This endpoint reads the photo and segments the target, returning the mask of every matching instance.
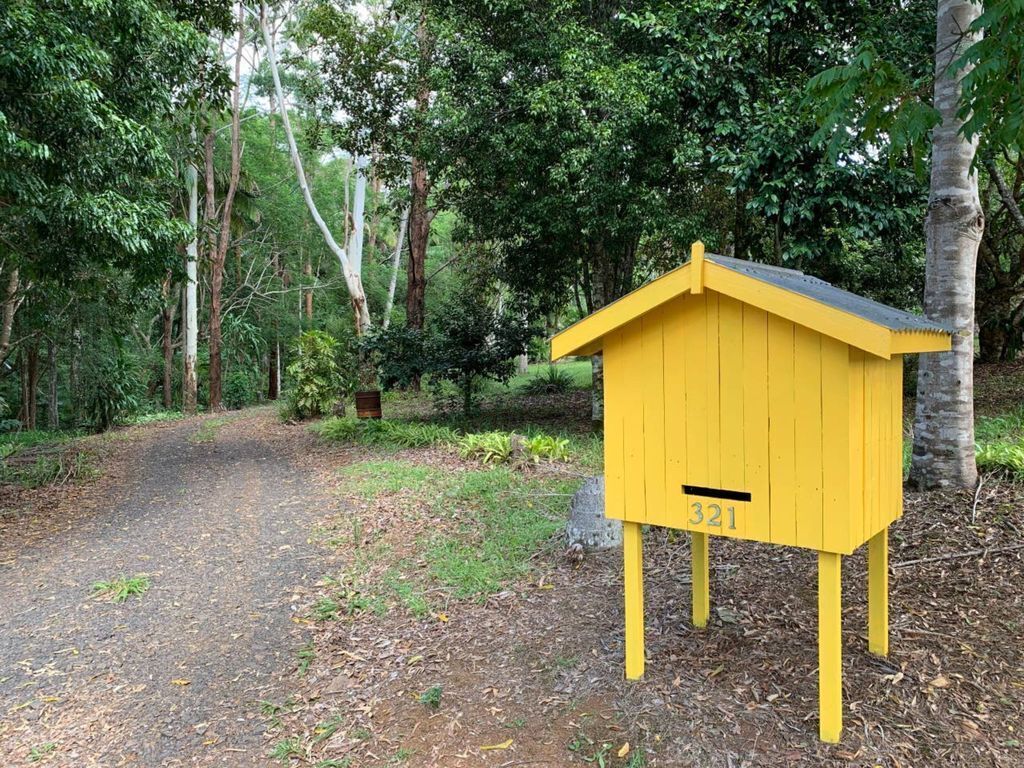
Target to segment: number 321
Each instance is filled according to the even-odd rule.
[[[698,501],[691,504],[691,515],[689,521],[690,525],[699,525],[706,522],[709,527],[722,527],[721,515],[723,510],[720,505],[716,503],[708,504],[707,509],[708,515],[705,521],[705,510],[701,502]],[[728,515],[728,529],[735,530],[735,507],[728,507],[726,511]]]

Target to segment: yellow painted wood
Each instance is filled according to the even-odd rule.
[[[797,324],[794,331],[795,402],[795,494],[796,542],[798,546],[818,550],[822,549],[823,529],[822,481],[823,477],[822,422],[822,378],[821,335]]]
[[[667,525],[665,477],[665,431],[664,386],[663,315],[660,306],[641,318],[642,366],[640,372],[643,379],[642,400],[633,406],[643,410],[644,470],[644,483],[646,518],[648,524],[663,526]]]
[[[702,628],[706,627],[709,618],[710,606],[709,561],[709,551],[708,534],[696,531],[691,532],[692,621],[695,627]]]
[[[865,354],[859,349],[849,348],[849,371],[850,405],[849,421],[850,431],[850,538],[852,547],[859,546],[865,539],[866,500],[865,495],[865,411],[864,368]]]
[[[665,376],[664,386],[665,450],[665,488],[666,520],[665,525],[680,528],[684,526],[685,512],[685,500],[681,488],[686,480],[686,433],[687,427],[685,390],[685,374],[686,358],[684,354],[686,329],[683,312],[683,299],[677,299],[665,305],[663,315],[663,368]]]
[[[888,655],[889,634],[888,615],[888,528],[884,528],[868,540],[868,643],[870,652],[883,657]]]
[[[708,411],[706,378],[708,374],[706,294],[688,297],[684,302],[682,309],[685,328],[683,353],[685,362],[686,440],[686,465],[684,483],[703,486],[709,485],[708,465],[708,442],[707,427]]]
[[[746,503],[742,523],[743,536],[748,539],[765,542],[770,541],[769,452],[768,353],[768,314],[761,309],[743,304],[743,383],[744,489],[751,493],[751,501]]]
[[[770,539],[773,543],[797,546],[795,504],[796,484],[795,441],[795,399],[794,324],[773,314],[768,315],[768,378],[770,473]]]
[[[720,342],[719,313],[719,296],[717,292],[708,291],[705,295],[706,331],[706,357],[704,378],[707,392],[705,419],[706,424],[707,484],[713,487],[721,487],[721,466],[720,381],[723,374],[720,368],[719,351]]]
[[[884,391],[885,375],[885,362],[877,358],[865,357],[865,500],[866,508],[864,536],[869,537],[881,528],[881,509],[884,502],[883,494],[887,491],[884,481],[884,458],[887,454],[888,447],[886,438],[889,410],[889,399]]]
[[[643,359],[640,321],[635,321],[622,328],[622,380],[624,403],[624,491],[626,519],[641,522],[647,522],[645,479],[647,468],[645,463],[644,410],[641,400],[644,387]]]
[[[700,294],[704,286],[704,264],[705,248],[703,242],[697,241],[691,245],[690,277],[691,279],[690,289],[692,294]]]
[[[624,522],[623,527],[625,621],[625,674],[627,679],[638,679],[644,675],[644,611],[642,545],[642,527],[640,523]]]
[[[819,729],[821,741],[838,743],[842,729],[842,686],[841,555],[836,553],[818,552],[818,632],[819,654]]]
[[[892,331],[888,329],[802,295],[794,293],[715,264],[712,258],[705,261],[704,274],[704,284],[706,288],[718,291],[749,304],[759,307],[777,316],[808,327],[883,358],[890,357]]]
[[[891,465],[896,472],[896,476],[893,480],[893,491],[894,495],[893,506],[887,515],[888,524],[902,517],[903,509],[903,440],[904,436],[903,413],[903,360],[902,355],[896,355],[890,362],[889,368],[890,372],[889,393],[891,398],[891,415],[893,426],[893,438]]]
[[[901,331],[892,334],[891,351],[892,355],[910,353],[947,351],[951,349],[951,338],[949,334],[921,331]]]
[[[624,427],[625,411],[628,406],[624,381],[624,351],[621,332],[615,331],[607,337],[603,353],[604,373],[604,463],[605,485],[605,513],[607,518],[624,520],[626,517],[624,474]]]
[[[556,360],[569,355],[590,355],[602,348],[602,340],[604,336],[666,302],[690,292],[690,267],[688,263],[663,275],[638,289],[594,312],[552,337],[551,342],[551,359]]]
[[[730,297],[719,295],[718,317],[719,337],[719,408],[720,440],[720,484],[722,488],[739,491],[750,491],[746,481],[746,464],[745,447],[747,440],[744,423],[745,406],[744,385],[747,375],[744,359],[743,305]],[[745,537],[748,514],[747,502],[731,500],[723,504],[727,511],[719,533],[724,536]],[[729,507],[734,511],[728,515]]]
[[[823,512],[822,517],[822,550],[850,554],[856,545],[852,540],[851,523],[852,500],[851,494],[850,393],[849,347],[843,343],[822,335],[821,339],[822,465]]]

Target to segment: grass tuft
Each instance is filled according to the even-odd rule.
[[[113,603],[123,603],[131,596],[141,596],[151,587],[151,581],[148,575],[142,574],[131,577],[120,577],[114,580],[97,582],[92,585],[92,592],[98,596],[107,596]]]

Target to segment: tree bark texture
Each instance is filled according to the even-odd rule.
[[[170,300],[172,293],[172,287],[170,273],[162,283],[162,294],[163,304],[161,313],[162,327],[162,355],[163,359],[162,392],[163,408],[170,409],[173,403],[172,375],[173,371],[173,339],[174,305]]]
[[[226,258],[231,241],[231,218],[240,175],[240,111],[241,65],[245,34],[245,4],[239,4],[238,29],[234,68],[234,81],[232,91],[230,154],[230,173],[228,185],[222,205],[218,240],[210,259],[211,285],[209,331],[209,406],[211,410],[220,410],[222,406],[222,385],[223,363],[222,336],[222,295]],[[215,192],[213,176],[213,132],[207,135],[207,190],[211,200]]]
[[[402,212],[399,229],[390,267],[390,277],[387,298],[382,318],[382,328],[386,329],[389,327],[394,304],[394,300],[402,249],[408,225],[409,215],[409,210],[407,206]]]
[[[188,219],[193,231],[192,241],[188,242],[186,260],[186,279],[183,295],[183,355],[182,406],[185,414],[191,415],[197,413],[197,377],[196,373],[198,345],[197,269],[198,249],[198,172],[195,166],[191,164],[186,168],[186,177],[189,189],[189,200]]]
[[[57,351],[56,344],[52,338],[47,340],[47,375],[48,391],[47,406],[48,428],[52,430],[58,430],[60,424],[59,413]]]
[[[951,352],[923,354],[920,360],[914,430],[914,441],[910,481],[919,488],[970,487],[977,481],[974,447],[973,378],[976,261],[985,221],[973,165],[978,140],[968,141],[961,134],[962,121],[958,118],[963,70],[954,74],[950,66],[979,36],[965,32],[981,12],[981,6],[964,0],[942,0],[938,1],[934,103],[943,121],[934,131],[929,203],[926,221],[926,274],[924,309],[929,318],[949,326],[954,333]]]
[[[3,302],[2,317],[0,324],[0,364],[6,360],[11,350],[11,338],[15,314],[23,299],[19,292],[20,283],[19,276],[19,270],[15,267],[9,275]]]

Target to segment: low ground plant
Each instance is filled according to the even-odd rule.
[[[411,448],[454,443],[459,433],[448,427],[436,424],[413,422],[398,422],[374,419],[329,418],[315,426],[314,430],[325,439],[340,442],[358,442],[363,444],[397,448]]]
[[[149,575],[141,574],[131,577],[122,576],[112,580],[95,582],[92,586],[92,590],[95,595],[108,597],[113,603],[124,603],[130,596],[141,596],[151,587],[151,581]]]
[[[547,366],[540,374],[528,379],[520,388],[521,392],[532,395],[547,395],[564,393],[576,388],[576,380],[570,372],[558,366],[552,364]]]
[[[1019,478],[1024,478],[1024,404],[1007,413],[996,416],[980,417],[976,423],[976,459],[980,470],[1003,472]]]

